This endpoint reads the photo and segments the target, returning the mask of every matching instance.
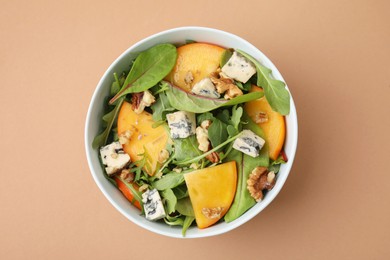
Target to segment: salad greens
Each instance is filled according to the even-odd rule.
[[[128,75],[121,89],[110,101],[111,104],[121,97],[127,94],[145,91],[152,87],[162,80],[172,69],[176,62],[177,53],[175,45],[169,44],[159,44],[139,54],[135,60],[131,70]]]
[[[244,108],[245,103],[256,100],[265,96],[273,110],[285,115],[289,113],[290,97],[284,82],[272,78],[272,71],[264,66],[260,62],[241,50],[228,49],[223,52],[220,62],[221,69],[232,56],[233,50],[239,53],[255,66],[256,72],[248,82],[231,81],[244,93],[229,100],[222,98],[211,98],[187,92],[170,82],[164,80],[174,67],[177,57],[177,50],[174,45],[166,43],[154,46],[140,53],[132,63],[129,72],[124,72],[119,76],[114,72],[114,80],[110,88],[109,101],[105,109],[106,113],[102,118],[102,132],[93,139],[92,147],[96,149],[106,146],[109,142],[121,140],[117,133],[117,119],[119,111],[125,102],[134,102],[136,96],[143,98],[144,91],[151,92],[155,100],[145,107],[147,112],[152,114],[153,123],[152,128],[163,126],[164,131],[170,132],[167,122],[167,114],[182,111],[195,113],[196,126],[201,127],[202,123],[208,120],[208,126],[204,129],[210,147],[207,151],[199,147],[198,133],[194,133],[185,138],[170,138],[164,150],[165,158],[161,160],[155,174],[150,175],[149,151],[145,148],[140,160],[134,161],[122,168],[120,173],[109,175],[105,173],[105,177],[116,185],[115,177],[119,179],[132,195],[131,203],[139,202],[141,206],[145,203],[144,190],[156,190],[160,197],[165,213],[163,220],[168,226],[182,226],[182,235],[197,219],[185,180],[185,174],[195,170],[210,167],[222,163],[235,161],[237,169],[237,185],[232,204],[223,218],[227,222],[234,221],[257,203],[251,195],[247,188],[247,181],[255,167],[267,167],[270,172],[278,173],[281,164],[285,163],[285,157],[281,156],[274,161],[269,158],[268,142],[261,148],[257,156],[250,155],[236,148],[234,144],[236,140],[243,137],[243,130],[249,130],[260,138],[267,139],[261,128],[249,117]],[[249,92],[254,81],[259,86],[263,87],[264,92]],[[220,161],[210,161],[209,156],[215,154]],[[141,214],[147,214],[146,209]]]

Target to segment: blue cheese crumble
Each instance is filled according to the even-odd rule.
[[[223,73],[229,77],[234,79],[243,83],[245,83],[256,73],[256,69],[254,65],[248,60],[244,57],[236,52],[235,51],[231,57],[221,69]]]
[[[153,221],[156,220],[160,219],[165,217],[166,215],[163,204],[162,203],[161,198],[156,188],[152,190],[149,190],[145,191],[142,195],[142,200],[146,219]]]
[[[217,92],[216,88],[212,82],[210,78],[205,78],[195,84],[191,90],[194,94],[207,97],[214,98],[220,98],[220,94]]]
[[[130,161],[130,156],[126,153],[124,151],[120,142],[114,142],[110,144],[100,148],[100,153],[102,161],[102,163],[106,166],[105,168],[106,172],[108,175],[112,175],[118,172],[128,165]]]
[[[259,153],[263,146],[264,146],[265,142],[262,138],[256,135],[256,134],[249,130],[243,130],[240,136],[235,140],[233,144],[233,148],[239,151],[252,157],[256,157],[259,156]]]
[[[196,125],[195,114],[190,112],[182,111],[176,111],[178,112],[168,114],[166,115],[168,123],[170,130],[170,134],[173,139],[182,138],[186,138],[190,136],[191,135],[195,134]]]

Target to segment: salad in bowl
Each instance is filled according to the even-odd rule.
[[[290,159],[285,151],[286,135],[286,116],[290,115],[291,97],[285,83],[273,75],[271,69],[245,51],[231,46],[189,39],[185,42],[162,41],[148,46],[134,55],[121,70],[113,71],[109,90],[99,106],[102,113],[100,127],[89,145],[100,163],[100,175],[114,187],[139,218],[143,218],[142,225],[165,225],[167,229],[180,227],[182,236],[186,236],[187,231],[195,229],[206,230],[218,225],[230,225],[266,199],[278,183],[280,170]]]

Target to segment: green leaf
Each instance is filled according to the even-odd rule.
[[[197,113],[203,113],[214,110],[221,107],[227,106],[231,106],[247,102],[261,98],[264,95],[263,92],[254,92],[239,96],[234,98],[230,100],[221,99],[217,99],[200,96],[190,93],[185,92],[179,88],[172,86],[166,93],[171,106],[179,110]]]
[[[198,148],[198,143],[195,135],[193,135],[186,138],[181,138],[173,139],[175,151],[174,159],[178,161],[181,161],[186,159],[195,157],[201,155],[202,153]]]
[[[173,189],[166,189],[160,192],[161,196],[165,199],[166,206],[166,210],[168,214],[175,212],[176,205],[177,203],[177,199],[175,195],[172,190]]]
[[[192,204],[189,197],[188,197],[181,199],[177,200],[176,209],[180,214],[187,216],[195,216],[193,209]]]
[[[172,189],[172,191],[173,191],[175,195],[178,200],[185,198],[189,196],[187,187],[184,183],[183,185],[180,185]]]
[[[288,115],[290,110],[290,95],[285,86],[286,86],[283,81],[277,80],[272,77],[272,70],[266,67],[254,58],[245,52],[240,50],[235,50],[240,54],[252,62],[256,66],[257,76],[257,85],[263,87],[265,94],[266,99],[274,111],[278,112],[283,115]]]
[[[220,68],[222,68],[227,62],[231,57],[233,55],[233,51],[231,49],[227,49],[222,53],[220,61]]]
[[[160,191],[162,190],[171,189],[176,187],[184,183],[184,178],[183,173],[168,173],[170,174],[162,175],[164,176],[160,179],[152,183],[152,186],[155,188]]]
[[[231,122],[231,123],[235,129],[239,130],[239,125],[241,121],[241,118],[243,114],[243,108],[241,107],[233,107],[232,111],[232,115],[230,120]]]
[[[180,225],[178,226],[183,226],[184,222],[184,218],[180,216],[172,216],[174,217],[167,215],[164,219],[165,223],[172,226],[175,226]]]
[[[177,55],[177,51],[175,46],[171,44],[161,44],[154,46],[143,52],[138,55],[121,89],[109,102],[112,103],[119,98],[127,94],[141,92],[151,88],[164,78],[172,69],[176,62]]]
[[[235,197],[232,205],[227,213],[224,218],[226,222],[231,222],[239,217],[256,204],[256,202],[251,196],[247,188],[247,182],[248,178],[252,171],[255,167],[260,166],[268,167],[269,163],[268,151],[267,146],[264,146],[260,152],[259,156],[255,158],[248,155],[242,153],[234,149],[229,153],[225,161],[230,161],[235,160],[237,164],[238,173],[237,188]],[[244,125],[243,129],[248,129],[252,131],[259,136],[263,137],[264,135],[260,127],[255,123],[246,115],[244,114],[245,120],[248,120],[248,124]]]
[[[155,122],[161,121],[166,119],[166,114],[175,110],[170,104],[166,95],[163,91],[162,93],[159,94],[159,98],[157,98],[157,100],[151,107],[151,108],[153,112],[152,117]]]
[[[121,98],[116,104],[114,109],[105,115],[103,117],[104,124],[106,127],[104,131],[93,139],[92,145],[93,149],[96,149],[106,144],[112,127],[121,107],[122,104],[125,98]]]
[[[228,137],[227,126],[229,126],[216,118],[215,117],[212,121],[212,122],[208,129],[208,137],[212,145],[212,147],[216,147],[225,141]]]
[[[191,225],[195,219],[194,217],[186,216],[186,218],[184,220],[182,231],[182,235],[185,236],[187,230]]]

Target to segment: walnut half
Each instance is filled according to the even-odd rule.
[[[222,77],[220,73],[219,75],[218,72],[211,74],[210,78],[212,82],[215,86],[218,93],[222,94],[225,93],[224,98],[227,99],[231,99],[238,96],[243,95],[243,92],[234,84],[234,80],[230,78]]]
[[[258,202],[262,200],[263,196],[263,190],[271,190],[274,186],[276,181],[275,178],[275,174],[273,171],[269,172],[268,171],[266,167],[258,167],[254,168],[247,181],[247,188],[251,196]]]

